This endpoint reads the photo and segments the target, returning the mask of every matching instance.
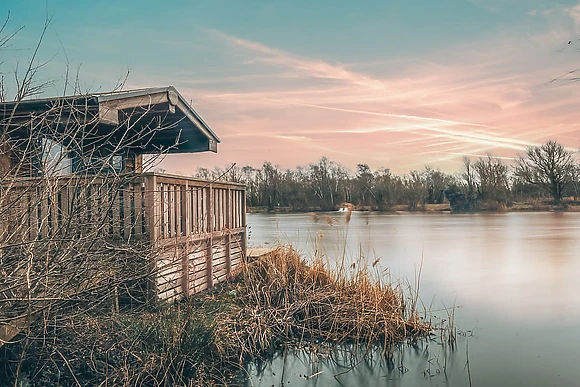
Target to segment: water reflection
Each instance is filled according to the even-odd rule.
[[[314,351],[310,348],[279,353],[272,361],[257,361],[248,365],[248,373],[254,377],[247,385],[260,386],[326,386],[330,385],[353,386],[384,384],[395,386],[413,385],[418,382],[439,385],[467,385],[469,375],[461,359],[457,357],[458,352],[443,344],[432,342],[420,342],[411,344],[403,344],[396,347],[390,356],[386,356],[380,349],[349,346],[339,348]]]
[[[356,212],[347,226],[339,213],[329,213],[316,220],[308,214],[287,214],[283,215],[251,214],[247,218],[251,229],[250,244],[281,242],[290,243],[310,257],[316,252],[332,258],[345,256],[347,263],[358,263],[361,255],[371,262],[379,258],[377,266],[398,278],[407,278],[413,284],[421,266],[420,296],[425,307],[434,310],[457,304],[456,325],[464,331],[472,330],[473,336],[459,344],[454,360],[455,367],[447,372],[449,380],[434,376],[425,379],[423,372],[429,362],[409,349],[403,347],[399,354],[408,364],[409,372],[399,375],[386,369],[372,375],[359,370],[363,379],[355,380],[353,376],[344,376],[343,385],[374,385],[390,378],[404,386],[421,385],[465,385],[465,346],[468,339],[474,385],[539,385],[567,386],[576,384],[576,370],[573,364],[580,351],[571,336],[580,326],[580,282],[576,279],[580,271],[580,213],[435,214],[373,214]],[[342,385],[331,377],[319,385]],[[280,380],[275,381],[263,372],[261,378],[278,385]],[[433,343],[429,343],[429,353],[436,358]],[[440,319],[446,318],[444,311],[433,313]]]

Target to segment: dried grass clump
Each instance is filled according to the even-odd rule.
[[[414,301],[408,300],[400,286],[380,282],[372,279],[368,272],[362,269],[353,274],[340,269],[332,270],[320,259],[308,264],[292,248],[280,248],[268,255],[242,266],[228,282],[187,302],[150,308],[145,306],[129,310],[112,311],[107,297],[99,307],[92,304],[85,309],[82,304],[66,309],[45,310],[26,337],[0,351],[0,380],[6,380],[13,385],[24,385],[32,381],[38,386],[61,385],[174,385],[207,386],[241,383],[243,365],[246,360],[271,355],[284,346],[313,347],[351,344],[365,348],[381,347],[386,356],[392,354],[393,344],[416,339],[429,333],[431,326],[421,321],[413,309]]]
[[[387,354],[394,344],[419,338],[428,334],[432,328],[426,323],[422,322],[411,306],[414,302],[406,302],[406,297],[400,286],[373,280],[365,269],[360,269],[355,275],[347,276],[339,270],[331,270],[319,259],[308,266],[295,250],[288,248],[281,248],[241,268],[228,287],[234,306],[220,314],[216,319],[216,348],[223,358],[243,360],[275,351],[282,345],[292,344],[296,345],[346,343],[365,345],[381,345]]]

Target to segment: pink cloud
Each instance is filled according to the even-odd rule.
[[[231,74],[219,79],[184,79],[179,88],[187,97],[194,100],[194,106],[223,138],[218,155],[200,155],[195,158],[199,165],[210,166],[232,163],[259,165],[266,159],[287,168],[312,162],[325,155],[351,167],[363,161],[374,167],[385,166],[401,173],[425,164],[453,171],[457,169],[463,156],[476,156],[491,153],[509,160],[527,148],[550,139],[556,139],[572,150],[577,149],[580,137],[580,86],[550,81],[575,68],[577,58],[566,51],[557,52],[566,36],[557,20],[573,17],[575,11],[564,13],[551,12],[543,17],[554,18],[551,29],[531,34],[511,30],[493,34],[486,40],[452,47],[435,53],[425,53],[422,58],[397,59],[397,71],[380,71],[382,60],[366,63],[373,68],[372,75],[363,72],[365,62],[343,64],[302,56],[213,30],[207,31],[217,44],[223,44],[237,62],[252,74]],[[167,160],[166,165],[183,165]]]

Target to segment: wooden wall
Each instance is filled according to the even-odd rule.
[[[240,233],[236,235],[225,234],[217,238],[192,240],[174,244],[167,244],[164,250],[159,251],[157,265],[157,274],[155,278],[155,288],[157,298],[170,301],[184,297],[188,297],[207,289],[224,280],[244,259],[244,234]]]

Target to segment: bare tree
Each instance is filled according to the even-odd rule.
[[[509,167],[499,159],[490,155],[485,158],[479,158],[473,166],[477,174],[478,180],[478,193],[480,198],[493,200],[506,203],[509,191]]]
[[[514,170],[515,175],[528,183],[539,186],[549,192],[555,202],[561,201],[563,197],[563,192],[566,185],[572,181],[575,164],[573,154],[565,149],[562,145],[555,141],[551,140],[537,147],[529,147],[524,155],[520,156],[517,161]]]

